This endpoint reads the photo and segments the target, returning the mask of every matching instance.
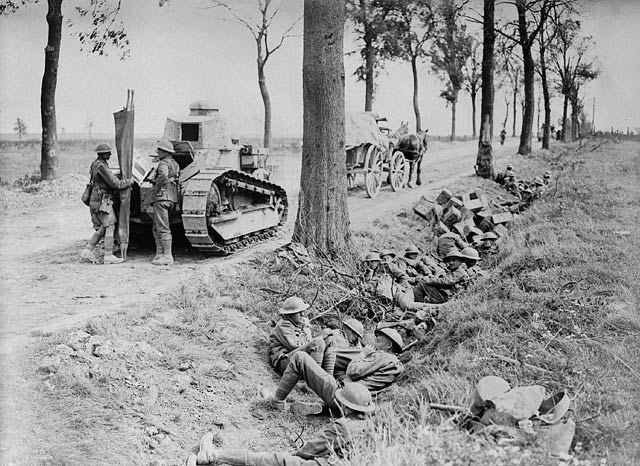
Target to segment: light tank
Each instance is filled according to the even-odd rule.
[[[191,104],[189,115],[177,118],[169,117],[166,121],[163,138],[172,142],[175,151],[174,158],[180,166],[179,187],[180,201],[170,219],[172,224],[182,224],[185,235],[192,247],[204,252],[229,254],[271,237],[286,220],[288,208],[286,192],[282,187],[268,181],[270,172],[266,162],[269,154],[267,149],[238,144],[237,140],[231,138],[224,120],[216,107],[205,101],[199,101]],[[143,182],[134,185],[131,198],[131,223],[152,224],[153,172],[146,174]],[[148,161],[137,158],[134,162],[134,174],[143,165]]]

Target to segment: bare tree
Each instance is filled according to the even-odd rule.
[[[363,44],[360,52],[362,63],[354,73],[358,80],[365,82],[365,111],[372,111],[375,92],[375,78],[382,64],[380,57],[382,44],[381,37],[387,29],[387,19],[394,6],[395,0],[346,0],[346,11],[347,17],[354,27],[357,38]]]
[[[482,74],[482,62],[479,53],[481,43],[471,36],[471,52],[469,58],[463,67],[464,79],[464,88],[470,95],[472,106],[472,130],[474,140],[477,136],[476,121],[477,114],[476,105],[476,100],[477,94],[480,89]]]
[[[265,67],[270,57],[283,46],[286,39],[296,35],[291,33],[302,18],[301,16],[294,20],[282,33],[275,35],[275,41],[271,35],[274,28],[273,23],[285,1],[263,0],[256,0],[257,14],[253,14],[249,12],[241,12],[236,8],[231,6],[236,3],[228,0],[211,0],[214,8],[223,8],[228,15],[228,19],[241,25],[247,29],[255,41],[257,56],[257,68],[258,84],[264,108],[264,122],[263,143],[264,147],[270,147],[272,136],[272,111],[271,100],[267,85]]]
[[[58,165],[56,107],[55,99],[58,75],[59,57],[62,39],[63,17],[62,10],[63,0],[47,0],[48,8],[46,18],[48,29],[48,37],[45,49],[45,60],[41,91],[41,112],[42,132],[41,155],[41,179],[46,180],[56,179]],[[72,26],[77,25],[80,31],[76,33],[84,49],[103,56],[111,45],[119,50],[122,58],[128,56],[129,42],[123,24],[119,19],[121,0],[78,0],[73,11],[74,16],[67,23]],[[18,8],[37,3],[38,0],[9,0],[0,4],[0,14],[9,14],[15,12]]]
[[[455,140],[456,116],[456,108],[459,92],[462,88],[464,80],[463,68],[471,53],[471,38],[466,32],[466,27],[462,22],[462,11],[467,1],[447,1],[438,4],[437,12],[439,19],[438,26],[431,53],[431,60],[433,68],[445,84],[445,89],[441,91],[440,96],[446,100],[451,106],[452,116],[450,141]]]
[[[27,128],[26,123],[22,119],[18,117],[14,125],[13,130],[17,132],[20,141],[22,140],[24,136],[26,136],[27,132]]]
[[[411,66],[413,81],[413,106],[416,122],[416,132],[421,132],[421,115],[418,101],[419,97],[419,86],[418,61],[427,55],[427,43],[433,34],[435,14],[432,5],[432,0],[397,0],[394,8],[391,12],[387,21],[387,29],[383,35],[383,56],[393,59],[400,59],[408,61]]]
[[[347,184],[345,155],[344,58],[343,49],[345,14],[344,0],[304,0],[303,100],[303,146],[301,180],[298,211],[293,238],[311,250],[334,258],[339,257],[350,250],[351,237],[347,204]]]

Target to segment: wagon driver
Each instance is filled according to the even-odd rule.
[[[159,160],[154,181],[154,198],[152,203],[154,212],[153,219],[153,232],[156,248],[156,255],[152,261],[153,265],[172,265],[174,261],[172,254],[172,236],[170,228],[170,215],[173,211],[178,200],[178,191],[177,182],[180,170],[178,164],[171,155],[175,153],[172,143],[167,140],[160,140],[157,144],[157,153]]]

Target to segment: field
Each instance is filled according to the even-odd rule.
[[[3,354],[3,404],[1,464],[97,464],[181,464],[188,450],[206,430],[220,431],[229,446],[290,451],[323,426],[326,420],[269,411],[256,397],[258,385],[273,387],[277,380],[266,361],[265,349],[273,313],[284,297],[295,293],[314,303],[311,313],[320,313],[344,297],[343,280],[322,260],[314,273],[266,247],[223,262],[181,253],[175,271],[157,272],[136,257],[122,269],[123,280],[107,277],[103,287],[94,266],[78,267],[73,258],[85,235],[72,230],[86,221],[76,209],[71,217],[60,211],[64,224],[40,221],[55,234],[18,265],[19,250],[30,243],[11,233],[7,222],[30,222],[49,209],[71,207],[70,192],[49,199],[38,186],[25,205],[27,193],[4,188],[19,205],[3,216],[3,260],[13,267],[1,275],[5,286],[18,288],[25,308],[19,325],[9,313],[19,307],[19,299],[4,301],[3,323],[17,332],[40,327]],[[490,274],[443,307],[427,339],[403,355],[407,370],[400,381],[378,399],[379,409],[366,439],[347,463],[354,465],[479,464],[559,464],[546,456],[536,437],[513,443],[467,434],[456,427],[449,413],[429,409],[428,402],[467,406],[474,384],[484,375],[501,375],[514,386],[541,384],[549,391],[566,391],[572,399],[571,416],[578,426],[567,464],[638,464],[640,460],[640,315],[640,231],[640,143],[593,140],[582,145],[560,145],[527,158],[511,155],[513,144],[499,153],[499,165],[511,160],[525,179],[551,168],[555,179],[552,191],[516,220],[498,256],[483,264]],[[469,161],[436,156],[425,188],[396,195],[384,192],[376,205],[356,191],[350,200],[355,237],[354,258],[372,247],[402,249],[412,241],[429,251],[434,233],[409,210],[420,194],[436,195],[443,182],[456,191],[479,189],[496,196],[500,189],[459,169]],[[9,184],[37,169],[37,155],[23,158],[23,147],[8,158],[2,145],[2,180]],[[93,143],[60,170],[82,186],[82,175],[91,159]],[[363,316],[362,302],[349,302],[320,321],[325,324],[348,313]],[[47,308],[67,310],[56,317],[65,325],[55,326],[41,316]],[[281,166],[299,161],[290,149],[274,154]],[[296,176],[281,170],[281,183],[295,191]],[[331,265],[351,274],[355,260]],[[312,399],[312,394],[296,388],[295,399]],[[523,365],[508,363],[505,358],[528,363]]]

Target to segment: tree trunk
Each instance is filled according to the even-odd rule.
[[[568,113],[568,105],[569,97],[566,92],[563,96],[563,110],[562,127],[561,138],[563,142],[568,142],[569,138],[569,132],[567,131]]]
[[[376,59],[375,49],[374,48],[372,39],[365,35],[365,111],[372,111],[372,107],[374,98],[374,78]]]
[[[551,107],[549,85],[547,76],[546,57],[546,47],[544,43],[545,38],[544,33],[544,24],[542,24],[540,32],[540,70],[542,86],[544,113],[544,118],[542,140],[542,148],[549,150],[550,145]]]
[[[510,102],[508,100],[506,94],[505,96],[505,105],[506,107],[505,116],[502,127],[505,128],[508,121],[509,111],[510,106]]]
[[[264,122],[263,145],[266,149],[270,147],[271,139],[271,106],[270,97],[266,83],[266,77],[264,71],[264,63],[261,63],[258,59],[258,82],[264,108]]]
[[[345,142],[344,72],[343,51],[345,9],[343,0],[304,0],[303,98],[303,146],[301,180],[298,211],[293,238],[311,250],[336,258],[350,251],[351,238],[347,205],[347,188]]]
[[[62,26],[62,0],[48,0],[48,12],[46,17],[48,25],[48,38],[45,50],[45,65],[42,82],[41,93],[41,113],[42,133],[41,156],[41,180],[51,180],[57,177],[58,160],[57,151],[57,138],[56,115],[55,98]]]
[[[413,105],[416,121],[416,133],[421,133],[421,118],[418,100],[419,94],[419,85],[417,63],[417,57],[412,57],[411,62],[412,71],[413,77]]]
[[[451,104],[451,130],[450,141],[454,141],[455,139],[456,131],[455,133],[456,127],[456,112],[457,96],[450,102]]]
[[[535,66],[531,49],[531,42],[528,35],[527,28],[525,2],[521,0],[516,2],[518,13],[518,28],[523,57],[524,85],[524,106],[518,154],[525,155],[531,154],[532,140],[531,142],[535,108],[534,81]]]
[[[472,107],[472,129],[473,133],[472,136],[474,140],[477,136],[476,118],[477,114],[476,107],[476,96],[477,92],[476,90],[472,90],[470,94],[471,95]]]
[[[477,175],[486,178],[493,178],[494,174],[492,145],[493,125],[494,91],[494,83],[493,79],[494,71],[494,55],[495,33],[494,24],[495,4],[495,0],[484,0],[483,29],[483,50],[482,73],[481,118],[482,121],[475,168]]]

